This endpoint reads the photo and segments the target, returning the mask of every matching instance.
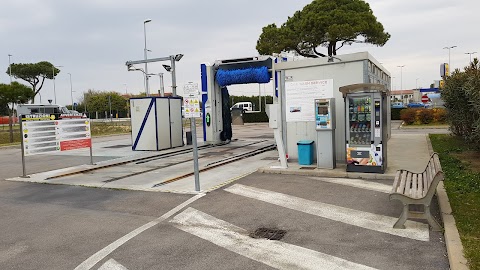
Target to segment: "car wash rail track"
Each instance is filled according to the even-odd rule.
[[[100,182],[106,184],[133,177],[140,176],[144,174],[158,172],[162,175],[161,170],[163,169],[172,171],[171,167],[187,163],[193,161],[191,148],[177,150],[146,157],[137,158],[106,165],[101,165],[91,168],[81,169],[71,172],[64,173],[46,178],[49,180],[63,178],[69,176],[78,176],[90,174],[99,174],[115,176]],[[270,140],[235,140],[228,144],[224,143],[215,145],[206,145],[199,147],[199,159],[203,165],[200,170],[201,173],[209,170],[269,151],[276,149],[275,145]],[[165,185],[193,175],[193,165],[191,169],[183,169],[177,174],[165,179],[161,179],[151,187],[157,187]]]

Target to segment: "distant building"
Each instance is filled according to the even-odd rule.
[[[391,101],[394,102],[402,102],[405,104],[407,104],[413,101],[417,101],[421,98],[418,90],[394,90],[390,92]]]

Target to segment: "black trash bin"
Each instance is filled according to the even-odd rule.
[[[192,145],[192,133],[191,131],[187,131],[186,134],[187,145]]]

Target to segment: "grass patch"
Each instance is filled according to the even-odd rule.
[[[21,137],[20,133],[17,128],[17,130],[14,130],[14,143],[10,143],[10,133],[8,132],[0,132],[0,146],[10,145],[19,144],[21,141]]]
[[[441,161],[442,168],[445,174],[445,179],[444,183],[450,202],[456,222],[465,250],[465,255],[469,262],[470,270],[480,270],[480,172],[478,171],[479,161],[472,162],[472,158],[479,157],[478,151],[474,147],[455,137],[449,135],[431,134],[430,137],[434,151],[438,153]]]
[[[91,132],[92,136],[102,136],[111,135],[122,134],[126,134],[131,132],[131,127],[130,122],[92,122],[91,125]]]

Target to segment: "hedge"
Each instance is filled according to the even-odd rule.
[[[446,110],[442,108],[427,109],[423,108],[409,108],[401,110],[400,115],[401,120],[403,120],[405,124],[409,125],[414,124],[429,124],[433,123],[438,124],[445,124],[446,120]]]
[[[400,113],[403,109],[404,108],[391,108],[391,120],[401,120]]]

